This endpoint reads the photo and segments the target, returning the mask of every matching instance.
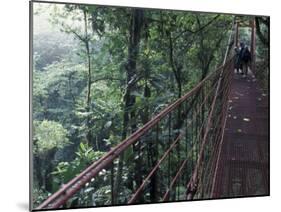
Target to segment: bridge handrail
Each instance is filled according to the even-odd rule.
[[[79,189],[75,189],[75,191],[79,190],[82,186],[86,184],[89,180],[97,175],[103,168],[112,163],[112,161],[116,158],[131,145],[138,141],[138,139],[151,129],[152,127],[156,126],[159,121],[176,108],[176,107],[198,91],[204,84],[205,82],[219,72],[223,68],[223,64],[216,69],[216,70],[212,72],[201,81],[192,89],[183,96],[168,106],[164,109],[158,114],[149,121],[143,126],[133,133],[119,144],[113,148],[102,157],[96,161],[79,174],[67,183],[61,188],[47,199],[40,205],[35,209],[42,209],[46,207],[59,197],[61,195],[69,196],[66,191],[71,188],[77,183],[79,183]],[[86,175],[87,180],[84,180]]]
[[[208,75],[201,81],[192,89],[183,96],[172,103],[155,116],[143,126],[133,133],[119,144],[113,148],[102,157],[89,166],[83,171],[78,175],[64,185],[56,192],[47,198],[43,203],[39,205],[36,209],[37,210],[43,209],[47,207],[51,204],[51,208],[56,208],[64,204],[67,200],[84,186],[88,182],[94,177],[103,169],[111,164],[113,161],[115,159],[130,146],[135,143],[152,128],[157,125],[160,121],[183,102],[196,93],[203,86],[205,82],[215,75],[219,73],[221,78],[222,72],[225,66],[232,58],[231,57],[228,61],[227,58],[229,52],[230,44],[227,49],[223,64],[216,69]]]

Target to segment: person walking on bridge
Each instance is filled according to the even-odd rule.
[[[241,66],[240,51],[239,47],[237,45],[234,49],[235,53],[235,59],[234,63],[235,73],[239,74],[240,72]]]
[[[240,60],[242,65],[242,69],[243,77],[247,77],[248,73],[248,68],[251,61],[251,54],[248,47],[243,43],[239,44],[241,45],[241,49],[239,55]]]

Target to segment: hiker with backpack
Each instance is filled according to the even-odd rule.
[[[239,74],[240,72],[241,66],[240,51],[239,47],[237,45],[234,49],[235,53],[235,58],[234,63],[235,73]]]
[[[241,61],[242,67],[242,72],[244,77],[247,77],[248,73],[248,66],[250,65],[251,59],[251,52],[250,52],[248,47],[243,44],[245,43],[241,43],[241,48],[239,56]]]

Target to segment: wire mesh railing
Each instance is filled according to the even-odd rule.
[[[67,183],[63,185],[60,189],[45,200],[36,210],[74,207],[78,205],[82,207],[158,202],[173,201],[200,198],[210,198],[213,192],[214,178],[216,174],[218,156],[224,127],[228,101],[228,96],[231,84],[234,63],[229,45],[225,55],[223,65],[212,72],[187,93],[164,109],[157,115],[119,144]],[[229,42],[231,44],[232,33]]]

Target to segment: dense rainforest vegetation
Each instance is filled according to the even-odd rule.
[[[33,203],[36,207],[51,194],[127,137],[138,128],[142,126],[170,103],[184,94],[222,63],[232,22],[234,16],[163,10],[147,10],[136,8],[124,8],[82,5],[70,5],[38,3],[34,5],[33,63],[33,89],[32,94],[33,114]],[[72,206],[83,205],[110,204],[107,199],[111,191],[106,187],[93,191],[92,187],[88,186],[79,197],[73,199]],[[129,166],[119,178],[132,178],[133,172]],[[122,188],[124,198],[131,188]],[[121,160],[127,160],[125,155]],[[119,179],[117,174],[116,185]],[[267,43],[266,38],[261,38]]]

